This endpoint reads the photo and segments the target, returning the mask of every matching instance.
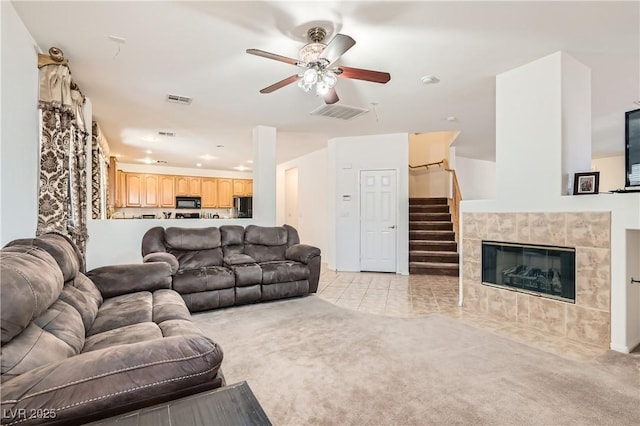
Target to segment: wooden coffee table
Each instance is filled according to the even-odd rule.
[[[167,426],[242,425],[271,425],[270,421],[246,382],[243,382],[196,394],[106,419],[90,423],[91,426]]]

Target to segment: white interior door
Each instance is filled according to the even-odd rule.
[[[397,225],[396,221],[397,197],[396,170],[362,170],[360,174],[360,199],[361,247],[360,270],[365,271],[390,272],[396,272],[396,263],[397,241],[396,237]]]
[[[293,168],[285,171],[285,223],[297,229],[298,225],[299,210],[298,209],[298,168]]]

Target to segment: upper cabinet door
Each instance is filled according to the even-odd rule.
[[[190,177],[188,178],[189,182],[189,196],[202,196],[201,185],[201,181],[203,180],[199,177]]]
[[[143,201],[143,206],[148,207],[159,207],[159,180],[158,175],[150,174],[145,174],[143,178],[143,192],[144,196]]]
[[[248,196],[253,194],[253,181],[248,179],[233,179],[233,196]]]
[[[218,180],[218,208],[229,208],[233,206],[233,188],[232,179],[222,178]]]
[[[251,196],[253,195],[253,180],[247,180],[245,185],[246,195]]]
[[[204,208],[218,208],[218,180],[214,178],[202,178],[201,183],[201,194],[202,192],[201,207]]]
[[[178,196],[188,196],[189,194],[189,178],[185,176],[177,176],[175,179],[175,195]]]
[[[171,208],[175,208],[175,177],[167,175],[161,175],[159,178],[159,197],[160,207]]]
[[[126,196],[125,202],[127,207],[142,207],[142,188],[143,184],[142,175],[135,173],[124,173],[125,188]]]

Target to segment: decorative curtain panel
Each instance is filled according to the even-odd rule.
[[[70,237],[85,256],[87,235],[86,220],[87,203],[86,196],[86,146],[88,138],[82,111],[85,99],[77,86],[73,83],[69,69],[66,65],[51,64],[40,67],[40,100],[39,104],[41,121],[39,205],[37,235],[48,232],[57,232]]]
[[[92,219],[107,219],[108,217],[108,178],[109,156],[110,155],[108,143],[101,130],[97,122],[93,120],[92,125],[92,177],[91,181],[92,195]]]

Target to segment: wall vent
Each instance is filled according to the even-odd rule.
[[[319,107],[310,113],[312,115],[321,116],[345,120],[350,120],[366,113],[370,111],[367,109],[356,107],[340,104],[336,104],[328,105],[326,104]]]
[[[173,94],[167,94],[166,99],[168,102],[177,103],[184,105],[190,105],[192,101],[192,98]]]
[[[158,135],[163,136],[170,137],[174,137],[175,135],[175,133],[174,132],[166,131],[158,131]]]

